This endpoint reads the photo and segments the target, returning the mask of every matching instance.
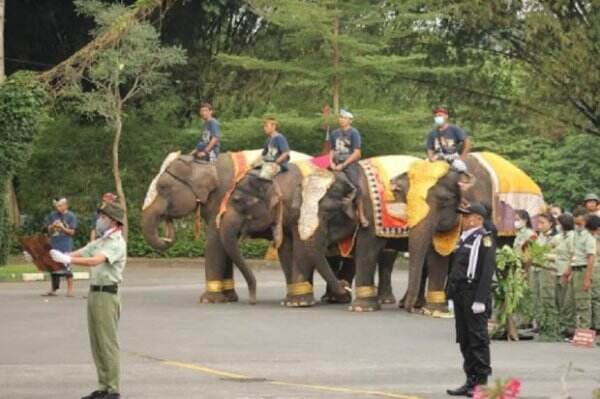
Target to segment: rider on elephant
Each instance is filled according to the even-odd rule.
[[[369,222],[364,213],[362,197],[362,191],[360,187],[360,182],[361,176],[360,167],[358,162],[361,158],[361,136],[358,130],[351,126],[353,118],[353,114],[343,109],[339,113],[338,121],[340,128],[333,131],[329,136],[331,147],[330,154],[332,169],[339,172],[343,171],[355,188],[356,192],[355,201],[357,205],[358,220],[363,228],[369,227]]]
[[[433,109],[435,129],[431,131],[427,139],[427,151],[428,159],[432,162],[439,160],[444,160],[450,163],[453,168],[460,172],[466,172],[467,168],[465,163],[471,146],[471,140],[461,128],[455,125],[449,123],[449,113],[447,108],[443,107]]]
[[[192,154],[196,159],[212,162],[215,161],[219,154],[220,150],[220,145],[219,145],[221,133],[219,121],[213,117],[213,109],[211,104],[207,103],[202,103],[199,108],[198,111],[201,118],[204,122],[202,131],[202,135]]]
[[[264,132],[267,137],[262,152],[261,157],[256,160],[252,163],[253,168],[261,168],[261,177],[271,179],[281,172],[286,172],[288,169],[288,162],[290,158],[290,147],[284,135],[277,130],[278,124],[276,118],[265,118],[263,126]]]

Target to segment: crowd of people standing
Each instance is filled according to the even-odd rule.
[[[532,301],[533,314],[532,321],[534,328],[539,328],[542,318],[554,317],[560,325],[560,331],[567,340],[571,339],[576,329],[593,329],[600,332],[600,199],[596,194],[590,193],[584,197],[582,204],[575,207],[572,213],[564,212],[560,206],[551,205],[547,212],[538,216],[534,226],[529,214],[523,210],[518,210],[515,225],[517,235],[513,245],[515,250],[521,257],[528,274],[528,280]],[[533,244],[545,247],[545,255],[543,264],[533,264],[530,255]]]

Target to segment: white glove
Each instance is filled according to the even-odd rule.
[[[449,312],[454,312],[454,304],[453,300],[448,300],[447,307]]]
[[[71,263],[71,258],[70,256],[59,251],[54,249],[50,250],[50,255],[53,260],[57,262],[62,264],[67,265]]]
[[[486,307],[484,303],[476,302],[474,302],[471,308],[474,314],[478,314],[483,313],[486,309]]]
[[[451,163],[451,167],[457,171],[459,172],[466,173],[468,169],[467,168],[466,163],[460,159],[454,159]]]
[[[27,263],[31,263],[33,262],[33,258],[31,254],[29,252],[25,251],[23,251],[23,256],[25,260]]]

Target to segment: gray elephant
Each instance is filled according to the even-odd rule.
[[[206,291],[199,297],[202,303],[214,303],[231,302],[239,300],[233,284],[233,269],[231,260],[223,248],[216,224],[216,218],[223,199],[234,184],[235,168],[231,155],[227,153],[220,155],[214,163],[198,161],[187,155],[181,155],[174,158],[156,178],[151,187],[142,214],[141,225],[144,238],[153,248],[163,251],[167,249],[174,243],[175,235],[173,220],[197,213],[206,223],[205,267],[206,283]],[[248,285],[251,304],[256,301],[256,280],[250,268],[243,264],[238,266]],[[159,237],[159,226],[163,221],[166,225],[166,238]]]
[[[427,192],[425,200],[429,210],[409,229],[409,249],[410,253],[408,290],[401,304],[407,311],[413,311],[419,298],[424,264],[428,270],[427,306],[431,308],[444,308],[446,304],[445,287],[448,270],[449,255],[458,237],[459,215],[457,210],[461,203],[481,202],[493,213],[486,222],[487,228],[499,231],[498,245],[510,244],[514,237],[513,218],[516,209],[527,208],[532,216],[538,214],[545,206],[540,188],[521,170],[497,154],[483,152],[470,154],[467,160],[468,175],[456,171],[450,168]],[[408,204],[409,213],[411,209],[411,180],[409,174],[404,174],[394,179],[393,184],[396,197]],[[446,235],[445,249],[441,249],[439,237]],[[434,167],[429,162],[420,165],[425,169]]]
[[[348,302],[350,297],[344,285],[338,279],[327,262],[318,262],[313,259],[310,252],[304,251],[298,246],[297,227],[301,197],[302,174],[297,165],[290,163],[288,172],[280,173],[273,180],[261,178],[257,173],[249,173],[237,185],[231,196],[226,209],[219,223],[219,231],[223,248],[236,265],[247,268],[246,263],[240,252],[239,237],[261,237],[274,240],[286,281],[287,295],[282,304],[289,306],[309,306],[315,303],[312,292],[312,286],[297,276],[311,274],[314,267],[327,282],[330,302]]]

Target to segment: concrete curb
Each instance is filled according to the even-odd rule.
[[[48,274],[40,272],[38,273],[22,273],[22,281],[26,282],[41,281],[45,281]],[[90,276],[89,272],[73,272],[73,280],[89,280]]]

